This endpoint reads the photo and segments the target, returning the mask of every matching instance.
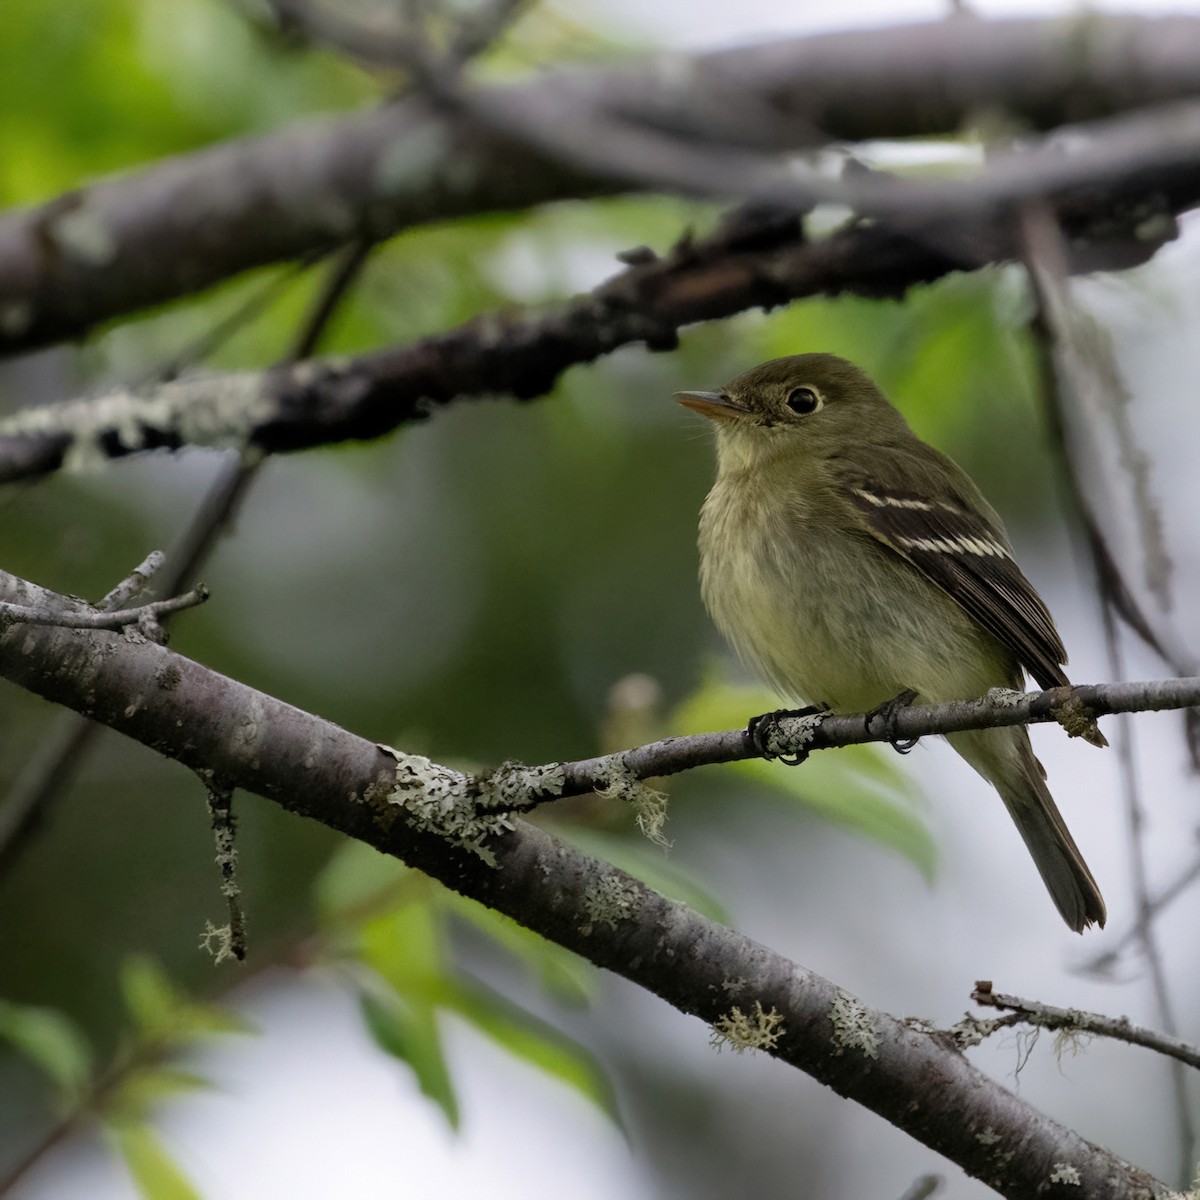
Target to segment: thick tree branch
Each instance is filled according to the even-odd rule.
[[[252,267],[304,257],[354,238],[380,239],[419,222],[613,192],[633,185],[607,171],[572,168],[514,138],[466,121],[427,100],[413,99],[352,116],[304,123],[272,134],[216,146],[66,194],[40,207],[0,218],[0,354],[76,337],[106,320],[192,292]],[[1042,130],[1200,94],[1200,19],[1183,17],[1146,19],[1089,14],[1068,19],[992,21],[959,18],[926,24],[829,34],[684,58],[666,55],[632,67],[570,71],[476,94],[477,105],[544,113],[590,108],[633,126],[657,129],[677,139],[741,144],[752,127],[759,150],[796,150],[827,142],[954,133],[982,112],[1001,111],[1026,128]]]
[[[520,820],[488,842],[489,866],[471,848],[420,830],[453,797],[444,785],[454,774],[411,756],[399,756],[152,643],[128,643],[115,633],[24,626],[0,634],[0,674],[48,699],[76,708],[195,769],[208,770],[226,786],[251,790],[412,863],[462,893],[506,913],[539,933],[654,992],[683,1011],[729,1032],[738,1013],[761,1012],[773,1022],[771,1053],[866,1106],[1010,1197],[1103,1195],[1111,1200],[1168,1195],[1165,1185],[1052,1121],[975,1069],[946,1037],[872,1009],[825,979],[657,894],[624,873],[578,852]],[[52,604],[52,594],[9,576],[0,578],[0,600]]]

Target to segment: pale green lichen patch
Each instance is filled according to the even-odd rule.
[[[615,755],[604,777],[604,782],[595,787],[596,794],[608,799],[615,799],[628,804],[633,808],[638,829],[651,842],[664,848],[669,848],[671,844],[663,832],[668,813],[668,798],[666,794],[650,787],[640,778],[623,755]]]
[[[591,933],[595,926],[603,924],[615,929],[620,921],[632,919],[636,912],[639,895],[636,885],[630,880],[619,875],[600,875],[591,881],[583,894],[581,902],[589,918],[588,923],[580,929],[586,935]]]
[[[993,687],[986,692],[986,699],[1000,707],[1015,707],[1027,698],[1026,693],[1018,690],[999,687]]]
[[[490,866],[497,866],[495,856],[485,844],[490,838],[514,827],[508,813],[491,811],[482,816],[477,810],[470,777],[435,763],[423,756],[407,754],[386,746],[381,748],[396,760],[394,784],[386,796],[387,802],[403,809],[418,830],[439,835],[473,853]]]
[[[975,1137],[978,1142],[985,1147],[989,1147],[999,1143],[1001,1139],[999,1135],[990,1125],[983,1130],[977,1133]]]
[[[251,372],[168,382],[145,392],[119,390],[100,396],[23,410],[0,422],[0,436],[43,435],[65,435],[72,438],[63,465],[76,470],[98,465],[109,458],[100,439],[114,436],[124,450],[133,451],[143,448],[149,429],[165,437],[175,436],[182,444],[216,447],[244,447],[254,429],[272,413],[272,404],[264,392],[264,375]]]
[[[833,1025],[833,1041],[838,1055],[848,1050],[856,1050],[870,1058],[878,1058],[879,1035],[872,1014],[862,1003],[844,991],[839,990],[828,1014]]]
[[[762,727],[763,737],[763,750],[777,758],[790,758],[803,757],[814,740],[817,731],[828,715],[822,712],[792,716],[787,716],[765,721]]]
[[[200,948],[212,956],[214,965],[218,965],[224,961],[237,958],[233,950],[233,935],[231,926],[227,924],[220,927],[215,926],[211,921],[207,921],[199,943]]]
[[[1067,1163],[1058,1162],[1053,1164],[1053,1168],[1049,1179],[1050,1183],[1082,1186],[1082,1180],[1078,1169]]]
[[[565,782],[565,772],[559,763],[529,767],[515,760],[509,760],[499,766],[494,772],[477,780],[474,789],[480,807],[507,810],[533,808],[537,801],[560,795]]]
[[[727,1047],[740,1054],[750,1050],[769,1051],[775,1049],[786,1030],[782,1015],[774,1006],[768,1011],[764,1010],[760,1001],[755,1000],[753,1012],[745,1012],[738,1006],[733,1006],[728,1012],[717,1019],[711,1027],[710,1044],[719,1051]]]
[[[46,233],[66,258],[83,266],[94,267],[108,266],[117,258],[118,244],[111,225],[98,211],[84,203],[62,213],[47,224]]]

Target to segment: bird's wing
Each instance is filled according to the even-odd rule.
[[[892,487],[887,487],[864,476],[842,481],[849,498],[864,517],[867,528],[876,539],[910,562],[1015,654],[1024,668],[1043,687],[1063,686],[1069,682],[1059,665],[1067,662],[1067,655],[1047,608],[1014,561],[1008,541],[997,519],[994,523],[974,504],[960,504],[953,500],[932,500]]]

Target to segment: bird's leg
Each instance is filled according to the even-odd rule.
[[[883,731],[889,744],[900,754],[906,754],[912,750],[920,738],[900,739],[896,734],[895,728],[897,711],[912,703],[919,694],[914,690],[906,689],[894,697],[884,702],[864,715],[864,732],[870,735],[872,723],[878,718],[883,720]]]
[[[780,709],[753,717],[748,723],[746,733],[756,752],[765,760],[776,760],[786,765],[797,766],[807,758],[808,750],[801,748],[792,754],[781,753],[774,748],[785,736],[779,728],[781,719],[810,717],[827,713],[830,708],[826,705],[815,705],[796,709]]]

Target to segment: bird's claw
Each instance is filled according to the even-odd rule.
[[[872,731],[872,724],[878,717],[884,722],[882,727],[886,740],[897,753],[908,754],[919,742],[919,737],[904,739],[898,737],[895,730],[897,713],[917,698],[918,693],[913,690],[906,690],[891,699],[884,702],[864,715],[864,730],[869,736]]]
[[[778,725],[781,719],[810,717],[823,714],[829,710],[823,704],[796,709],[781,709],[756,716],[748,722],[746,733],[756,753],[765,760],[775,760],[789,766],[799,766],[808,756],[808,749],[803,747],[790,754],[776,749],[783,737]]]

